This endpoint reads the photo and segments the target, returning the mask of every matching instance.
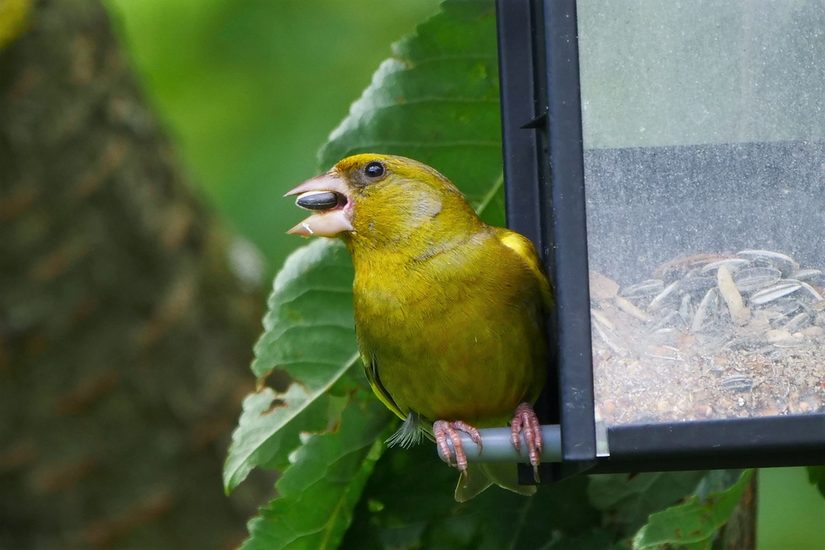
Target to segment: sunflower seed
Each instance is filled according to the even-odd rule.
[[[733,273],[742,268],[750,264],[749,260],[742,258],[728,258],[709,263],[701,269],[701,274],[708,275],[710,274],[715,275],[716,270],[723,265],[725,266]]]
[[[600,311],[595,309],[591,309],[591,313],[593,320],[603,325],[608,329],[612,331],[615,327],[612,322],[608,319],[606,315]]]
[[[650,318],[650,316],[628,300],[620,296],[616,296],[614,299],[617,306],[622,310],[643,322],[647,322]]]
[[[822,279],[823,271],[816,269],[802,269],[793,273],[789,278],[810,283],[821,283]]]
[[[799,269],[799,264],[787,255],[776,252],[765,250],[742,250],[736,254],[740,257],[750,259],[755,265],[768,266],[774,267],[778,269],[786,276]]]
[[[296,200],[296,205],[307,210],[327,210],[333,208],[338,204],[339,198],[336,193],[327,191],[310,191],[300,195]]]
[[[796,292],[803,287],[799,281],[791,281],[785,280],[776,284],[758,291],[751,295],[749,302],[753,305],[761,305],[769,303]]]
[[[711,288],[705,295],[696,310],[691,326],[691,332],[697,333],[705,326],[712,315],[715,315],[718,310],[718,292],[716,288]]]
[[[675,295],[675,291],[678,285],[678,281],[675,281],[666,287],[658,294],[653,298],[648,307],[648,309],[652,311],[657,309],[661,307],[671,295]]]
[[[751,390],[753,387],[753,383],[752,379],[744,375],[731,375],[721,382],[721,387],[726,390],[736,392],[742,392]]]
[[[782,328],[792,333],[796,332],[805,327],[811,319],[811,316],[806,312],[802,312],[795,316],[785,324]]]
[[[814,302],[819,302],[823,300],[823,298],[820,293],[809,284],[805,282],[799,282],[803,289],[807,291],[806,296],[812,297]],[[792,281],[789,278],[788,281]]]
[[[625,297],[630,299],[639,298],[658,295],[664,288],[664,282],[659,279],[649,279],[627,287],[620,290],[620,294]]]
[[[748,293],[775,284],[781,279],[782,275],[781,271],[772,267],[750,267],[739,270],[733,277],[733,279],[739,292]]]

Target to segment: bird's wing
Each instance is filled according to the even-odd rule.
[[[374,355],[370,354],[362,354],[362,360],[366,376],[373,391],[382,403],[395,414],[400,418],[405,419],[406,417],[382,383],[379,377],[377,363]]]
[[[502,228],[497,228],[496,236],[502,244],[512,250],[522,259],[534,276],[541,292],[545,310],[549,312],[553,306],[553,301],[552,290],[537,253],[533,244],[529,239],[518,233]]]
[[[433,439],[430,427],[415,411],[408,411],[405,415],[381,382],[378,372],[377,363],[374,356],[361,355],[368,381],[374,393],[385,405],[391,411],[404,421],[399,428],[386,442],[389,447],[398,446],[409,448],[421,442],[422,438]]]

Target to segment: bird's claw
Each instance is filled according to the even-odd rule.
[[[539,469],[540,459],[543,447],[541,426],[536,414],[528,403],[521,403],[517,408],[511,423],[511,432],[513,445],[518,452],[521,448],[521,434],[523,433],[525,441],[527,445],[529,460],[533,468],[535,481],[539,481]]]
[[[463,432],[469,435],[470,439],[480,447],[482,446],[481,436],[478,430],[474,427],[462,421],[448,421],[440,420],[433,423],[433,433],[441,455],[444,457],[448,465],[452,466],[451,457],[455,455],[455,465],[459,471],[466,474],[468,465],[467,458],[463,448],[459,432]],[[447,442],[448,437],[452,443],[452,451]]]

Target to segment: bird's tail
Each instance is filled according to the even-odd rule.
[[[502,488],[528,497],[536,493],[536,487],[529,485],[519,485],[516,465],[511,463],[477,463],[469,465],[467,471],[460,475],[455,491],[455,499],[459,502],[465,502],[473,498],[494,484]]]

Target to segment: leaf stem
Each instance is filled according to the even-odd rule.
[[[503,172],[501,172],[490,189],[479,202],[476,207],[476,211],[480,216],[487,209],[497,194],[503,188],[504,179]]]

